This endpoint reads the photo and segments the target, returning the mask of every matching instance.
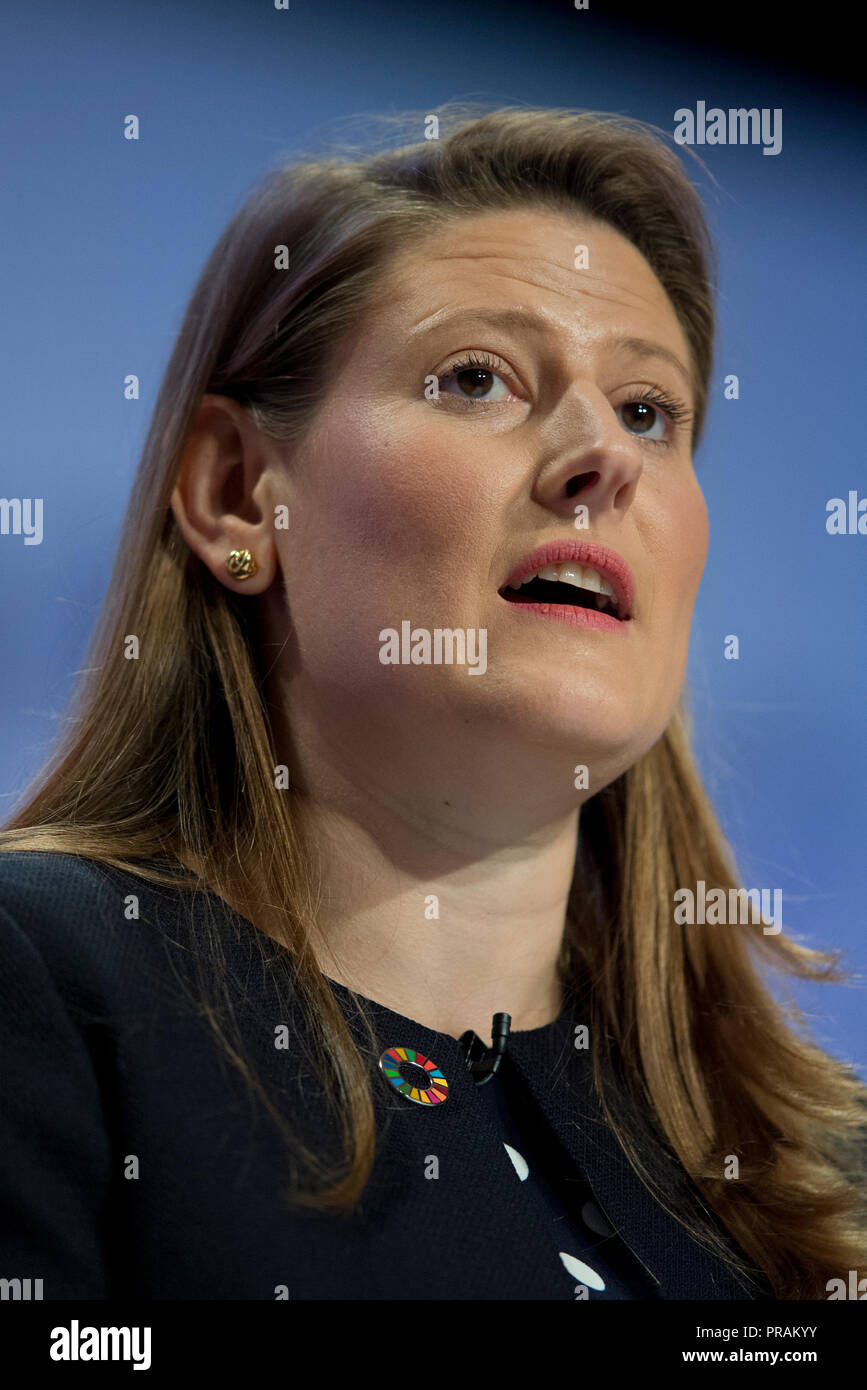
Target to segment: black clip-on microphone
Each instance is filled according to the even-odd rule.
[[[493,1016],[491,1033],[492,1046],[489,1050],[479,1036],[471,1029],[462,1034],[458,1040],[464,1052],[465,1066],[470,1070],[475,1084],[480,1085],[486,1084],[496,1072],[505,1053],[511,1024],[511,1016],[506,1013],[498,1013]]]

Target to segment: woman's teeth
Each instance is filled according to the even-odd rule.
[[[548,565],[524,578],[519,585],[513,585],[508,587],[518,590],[536,578],[553,582],[561,582],[614,598],[614,591],[610,584],[592,567],[571,562],[557,565]]]

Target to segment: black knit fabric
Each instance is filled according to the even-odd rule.
[[[285,952],[213,895],[190,896],[73,855],[22,852],[0,855],[0,1279],[41,1279],[44,1299],[443,1300],[753,1299],[771,1297],[763,1278],[746,1279],[691,1236],[669,1212],[693,1210],[699,1196],[678,1163],[659,1149],[644,1155],[666,1184],[665,1207],[651,1195],[627,1161],[598,1105],[589,1051],[574,1045],[583,1014],[580,991],[555,1023],[510,1035],[505,1060],[490,1084],[475,1084],[458,1041],[367,1000],[378,1046],[371,1050],[349,989],[328,982],[371,1070],[378,1137],[374,1168],[355,1214],[293,1212],[284,1200],[289,1158],[277,1127],[218,1044],[198,1002],[207,972],[205,913],[219,931],[223,996],[239,1029],[241,1049],[291,1129],[325,1158],[341,1153],[309,1055]],[[409,1048],[434,1062],[449,1083],[445,1102],[420,1106],[398,1093],[378,1067],[378,1055],[391,1047]]]

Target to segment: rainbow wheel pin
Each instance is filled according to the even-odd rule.
[[[447,1080],[435,1063],[414,1049],[397,1046],[386,1049],[379,1059],[379,1068],[391,1086],[407,1099],[421,1105],[437,1105],[447,1100],[449,1087]]]

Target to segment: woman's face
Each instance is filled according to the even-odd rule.
[[[559,777],[573,801],[572,768],[588,765],[591,795],[640,758],[661,734],[672,715],[684,675],[691,615],[707,549],[707,509],[692,467],[689,430],[648,399],[660,393],[692,410],[688,343],[662,286],[634,245],[606,225],[543,209],[488,213],[446,223],[392,261],[378,300],[340,350],[325,403],[303,445],[287,450],[274,482],[273,503],[289,502],[289,525],[273,533],[283,580],[265,594],[268,637],[282,653],[276,675],[301,744],[315,743],[346,763],[393,759],[411,775],[477,776],[481,757],[527,772],[534,763]],[[501,592],[513,569],[541,544],[560,541],[599,544],[626,563],[635,585],[628,620],[607,626],[578,625],[508,601]],[[383,664],[381,634],[408,622],[413,629],[486,632],[486,670],[471,676],[469,664]],[[587,246],[588,267],[575,268],[579,246]],[[584,506],[587,526],[576,529],[576,507]],[[455,371],[468,354],[482,363]]]

